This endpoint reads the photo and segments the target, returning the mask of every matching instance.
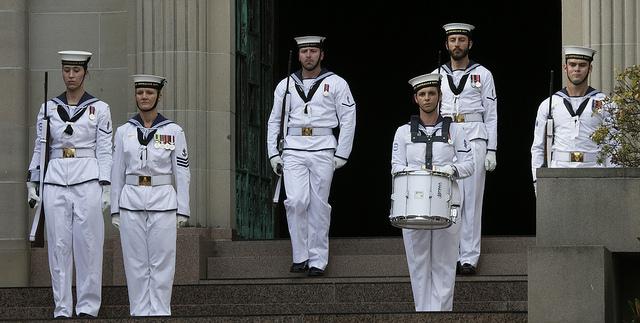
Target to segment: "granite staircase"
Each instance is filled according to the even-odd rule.
[[[324,276],[316,278],[287,272],[291,262],[289,240],[248,241],[226,241],[202,240],[197,244],[199,255],[187,257],[179,256],[178,266],[199,266],[199,279],[194,283],[180,284],[181,269],[177,269],[176,285],[173,290],[171,318],[149,318],[155,322],[201,322],[219,321],[228,322],[396,322],[527,322],[527,247],[536,243],[533,237],[484,237],[482,241],[482,255],[476,276],[457,276],[454,297],[454,311],[446,313],[415,313],[402,239],[398,237],[384,238],[335,238],[330,240],[330,260]],[[49,320],[53,310],[52,293],[49,287],[30,287],[26,288],[0,288],[0,320],[18,321]],[[103,304],[98,321],[120,322],[139,321],[129,318],[127,293],[121,277],[114,285],[103,287]],[[195,251],[179,249],[186,253]]]

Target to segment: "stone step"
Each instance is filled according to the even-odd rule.
[[[364,279],[299,278],[286,281],[255,280],[233,281],[204,281],[199,285],[179,285],[174,287],[172,301],[172,311],[174,315],[183,316],[228,315],[283,315],[309,313],[374,313],[413,312],[413,303],[409,280],[396,278]],[[525,277],[499,277],[492,279],[465,278],[456,283],[454,298],[454,310],[461,312],[497,312],[526,311],[527,283]],[[0,319],[47,319],[52,315],[53,307],[52,294],[50,288],[1,288],[0,295],[1,304]],[[101,311],[101,317],[128,317],[128,302],[126,287],[103,287],[103,305]]]
[[[377,313],[311,314],[269,315],[250,315],[228,316],[219,315],[203,316],[179,316],[174,313],[173,317],[131,318],[126,317],[118,318],[105,318],[101,315],[98,319],[92,319],[91,322],[133,323],[140,322],[212,322],[244,323],[249,322],[273,323],[324,322],[340,323],[363,322],[373,322],[378,323],[393,322],[419,323],[426,322],[463,322],[486,323],[527,323],[527,313],[519,311],[502,313],[480,312],[453,312],[432,312],[410,313]],[[84,322],[87,320],[67,320],[64,322]]]
[[[265,256],[209,257],[207,261],[207,279],[240,279],[263,278],[290,278],[302,276],[300,274],[289,273],[289,268],[291,264],[291,255]],[[334,253],[329,259],[329,264],[325,271],[325,276],[330,277],[401,277],[409,275],[406,258],[403,250],[403,254],[377,255],[338,255]],[[527,259],[526,253],[486,253],[480,256],[477,275],[527,275]]]
[[[209,242],[210,252],[217,257],[238,257],[261,256],[291,256],[291,250],[290,239],[280,239],[278,240],[223,241],[213,241]],[[331,255],[369,255],[392,254],[404,254],[404,245],[401,237],[386,237],[384,238],[331,238],[329,248]],[[481,244],[481,253],[522,253],[526,254],[528,246],[535,246],[535,237],[523,236],[495,236],[491,237],[483,237]]]

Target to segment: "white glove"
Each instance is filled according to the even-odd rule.
[[[496,168],[497,164],[496,159],[496,155],[495,151],[487,151],[485,162],[485,169],[488,171],[492,171]]]
[[[30,203],[32,199],[33,200],[35,201],[34,208],[38,205],[41,200],[37,193],[37,187],[39,186],[38,183],[34,182],[26,182],[28,196],[27,197],[27,202]]]
[[[117,228],[119,228],[120,222],[120,215],[118,214],[114,214],[116,215],[112,215],[112,217],[111,221],[113,226]]]
[[[452,176],[454,175],[456,170],[454,166],[450,165],[446,165],[441,167],[440,167],[436,170],[438,171],[446,174],[450,176]]]
[[[533,183],[534,189],[534,194],[537,199],[537,182],[535,182]]]
[[[283,165],[283,161],[281,157],[278,155],[275,156],[270,159],[270,161],[271,165],[274,172],[275,173],[279,176],[283,175],[282,174]]]
[[[177,215],[176,220],[176,227],[182,227],[187,223],[189,218],[186,216],[181,215]]]
[[[347,162],[347,160],[337,157],[334,156],[334,169],[338,169],[344,166]]]
[[[102,209],[103,211],[110,207],[110,185],[102,185]]]

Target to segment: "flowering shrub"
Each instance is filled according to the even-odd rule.
[[[609,158],[612,163],[624,167],[640,167],[640,65],[634,65],[627,68],[616,77],[616,85],[611,97],[607,98],[602,106],[605,117],[604,122],[591,136],[593,140],[601,146],[599,158],[599,163]]]

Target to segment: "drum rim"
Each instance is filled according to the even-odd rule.
[[[450,178],[452,178],[452,176],[446,173],[438,171],[430,170],[406,170],[408,171],[403,171],[397,172],[393,174],[393,177],[409,175],[409,174],[428,175],[432,175]]]
[[[390,221],[392,226],[404,229],[415,229],[413,228],[408,228],[402,226],[400,221],[409,219],[422,218],[426,219],[429,218],[435,218],[442,219],[444,224],[447,226],[437,227],[438,228],[430,227],[420,228],[423,229],[429,229],[433,230],[449,228],[454,224],[451,217],[434,216],[416,215],[397,215],[399,216],[390,217]]]

